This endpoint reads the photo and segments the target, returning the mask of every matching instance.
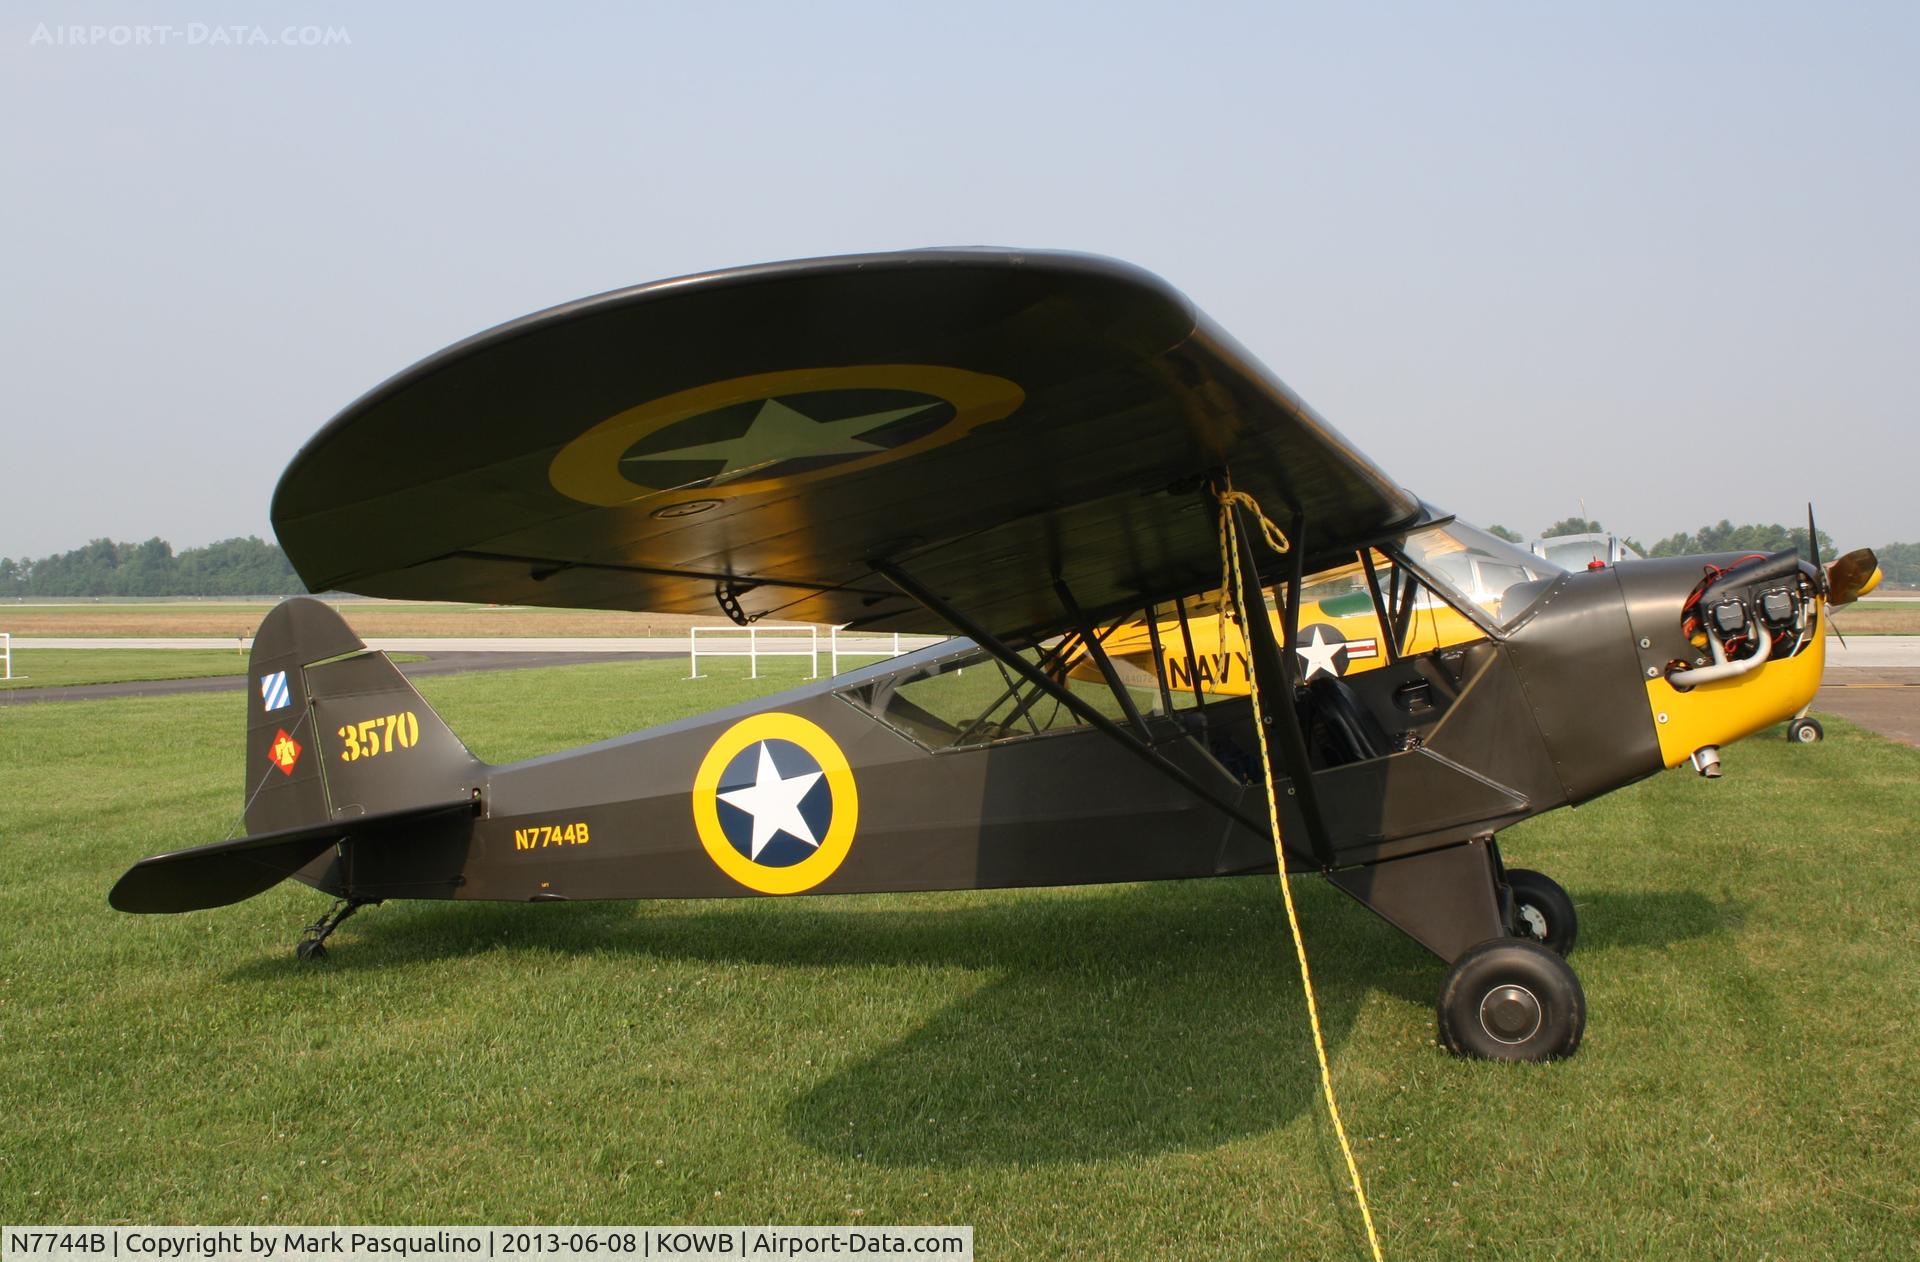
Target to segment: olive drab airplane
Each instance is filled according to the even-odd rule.
[[[308,956],[357,908],[392,899],[661,899],[991,888],[1269,873],[1317,872],[1447,964],[1437,1008],[1444,1045],[1458,1053],[1532,1061],[1572,1053],[1585,1025],[1583,992],[1564,957],[1577,935],[1573,902],[1549,877],[1502,864],[1500,830],[1684,763],[1717,775],[1720,746],[1797,713],[1819,685],[1825,606],[1850,600],[1878,579],[1871,553],[1823,566],[1788,553],[1658,560],[1570,573],[1488,535],[1405,491],[1173,288],[1128,264],[1072,254],[945,249],[741,268],[620,290],[519,319],[435,354],[350,405],[297,453],[273,497],[275,531],[308,588],[403,598],[730,615],[956,636],[940,645],[783,693],[545,758],[492,766],[474,757],[389,662],[316,599],[289,599],[262,622],[251,653],[244,838],[140,860],[110,895],[127,912],[176,912],[233,903],[292,877],[340,901],[300,942]]]

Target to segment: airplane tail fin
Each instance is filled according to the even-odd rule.
[[[246,837],[142,860],[122,877],[109,898],[113,906],[128,911],[181,911],[237,902],[296,874],[340,841],[364,835],[399,835],[408,821],[473,807],[486,767],[473,756],[383,653],[369,650],[332,608],[307,596],[282,601],[264,620],[255,638],[248,674]]]
[[[249,834],[265,834],[336,819],[394,812],[475,788],[481,765],[382,652],[370,651],[333,608],[304,596],[277,605],[258,630],[250,663],[246,827]]]

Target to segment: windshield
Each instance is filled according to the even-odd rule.
[[[1554,562],[1536,556],[1464,522],[1457,520],[1409,535],[1402,546],[1411,561],[1449,589],[1449,593],[1484,611],[1499,626],[1509,625],[1565,570]]]
[[[1608,548],[1605,536],[1577,536],[1569,538],[1549,538],[1543,542],[1544,557],[1567,569],[1586,568],[1591,561],[1608,561]]]

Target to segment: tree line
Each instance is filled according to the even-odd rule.
[[[0,599],[33,596],[280,596],[307,592],[280,546],[251,536],[223,540],[176,553],[170,543],[157,537],[137,544],[99,538],[77,549],[36,559],[0,557]]]
[[[1736,525],[1724,518],[1716,524],[1703,526],[1696,531],[1676,533],[1646,545],[1628,535],[1623,542],[1644,556],[1659,557],[1720,552],[1748,552],[1771,553],[1791,548],[1808,556],[1806,527],[1791,527],[1777,523]],[[1920,586],[1920,543],[1891,543],[1874,549],[1889,585]],[[1544,529],[1538,537],[1543,539],[1576,534],[1603,534],[1608,532],[1600,521],[1581,518],[1565,518]],[[1828,562],[1840,554],[1834,540],[1824,529],[1817,534],[1821,559]],[[1489,531],[1511,542],[1526,543],[1524,535],[1500,525],[1493,525]]]

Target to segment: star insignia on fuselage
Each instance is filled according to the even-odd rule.
[[[790,894],[812,889],[831,876],[848,857],[858,825],[859,797],[853,772],[837,742],[819,725],[792,712],[768,711],[742,717],[716,736],[696,772],[690,796],[694,826],[702,848],[722,872],[744,887],[765,894]]]
[[[730,758],[716,785],[715,799],[718,823],[726,841],[746,861],[765,868],[787,868],[805,861],[817,852],[832,826],[836,803],[820,760],[800,744],[778,737],[766,737],[749,742]]]
[[[718,792],[719,800],[751,816],[752,824],[747,854],[752,861],[759,862],[764,852],[777,836],[784,834],[804,844],[810,851],[818,848],[819,840],[800,805],[824,774],[819,769],[784,777],[776,764],[768,740],[756,745],[757,757],[754,782],[749,786]]]

